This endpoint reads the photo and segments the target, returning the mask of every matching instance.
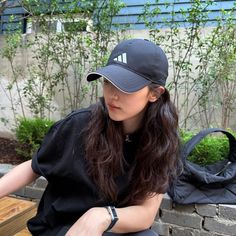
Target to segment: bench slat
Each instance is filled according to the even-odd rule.
[[[15,236],[31,236],[31,234],[28,230],[27,228],[24,229],[14,235]]]
[[[26,222],[36,214],[37,206],[38,205],[34,202],[16,198],[10,197],[5,197],[1,199],[0,200],[0,235],[9,236],[11,236],[22,230],[26,227]]]

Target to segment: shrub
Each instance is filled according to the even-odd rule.
[[[201,141],[194,149],[190,154],[187,159],[195,163],[203,166],[214,163],[227,158],[229,150],[229,144],[227,136],[224,135],[220,133],[216,133],[209,135],[202,140]],[[182,143],[184,143],[191,139],[195,134],[194,132],[188,132],[182,131],[180,132]],[[229,130],[229,132],[235,136],[236,136],[234,132]]]
[[[16,136],[19,144],[16,150],[18,154],[22,156],[27,160],[31,159],[33,157],[32,156],[39,147],[42,142],[43,139],[50,127],[53,125],[54,121],[46,119],[38,118],[31,118],[33,119],[26,118],[23,118],[19,119],[18,125],[16,129]]]

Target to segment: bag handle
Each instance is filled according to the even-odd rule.
[[[236,162],[236,140],[234,136],[232,134],[225,130],[220,128],[209,128],[201,131],[190,139],[190,140],[183,145],[182,154],[183,161],[185,161],[188,156],[197,144],[205,137],[209,134],[215,132],[221,132],[227,136],[229,141],[229,153],[228,157],[229,161],[234,162]]]

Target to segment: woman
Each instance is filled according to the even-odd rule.
[[[153,222],[170,181],[175,175],[176,166],[178,161],[178,137],[177,132],[178,120],[175,108],[170,99],[169,93],[164,86],[168,75],[168,64],[166,56],[160,47],[149,41],[141,39],[131,39],[119,43],[112,52],[106,66],[86,76],[88,81],[96,80],[101,77],[103,81],[103,98],[96,104],[88,108],[73,112],[64,119],[56,123],[47,134],[40,148],[33,158],[15,168],[0,180],[0,198],[31,182],[41,175],[47,179],[48,183],[39,205],[37,215],[28,222],[28,227],[33,236],[50,235],[83,236],[120,235],[127,233],[137,236],[141,235],[150,236],[157,235],[149,229]]]

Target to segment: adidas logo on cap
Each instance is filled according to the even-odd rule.
[[[123,53],[117,57],[112,60],[117,61],[127,64],[127,53]]]

